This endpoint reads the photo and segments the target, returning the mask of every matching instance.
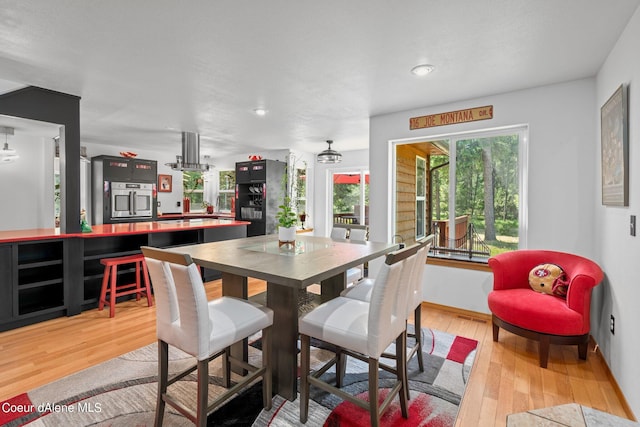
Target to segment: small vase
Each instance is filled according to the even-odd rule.
[[[214,210],[214,207],[212,205],[208,205],[206,208],[207,215],[208,214],[213,214]]]
[[[289,227],[285,227],[279,226],[278,229],[278,235],[279,245],[281,246],[285,244],[292,244],[295,242],[296,234],[296,226]]]
[[[188,198],[184,198],[183,201],[183,213],[189,213],[190,211],[190,199]]]

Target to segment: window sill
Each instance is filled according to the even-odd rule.
[[[466,261],[451,259],[447,259],[429,256],[427,259],[427,265],[434,265],[446,267],[466,269],[473,270],[491,272],[491,268],[486,263],[478,262]]]

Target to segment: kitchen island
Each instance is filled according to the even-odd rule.
[[[104,267],[100,262],[102,258],[122,256],[140,253],[140,246],[171,247],[246,237],[247,222],[228,219],[181,219],[173,220],[94,225],[90,233],[61,233],[58,228],[0,231],[0,331],[6,330],[66,315],[71,316],[85,310],[97,307]],[[125,269],[118,272],[119,280],[132,281],[135,268]],[[203,270],[206,279],[216,278],[216,271]]]

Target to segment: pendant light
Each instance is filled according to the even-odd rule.
[[[327,140],[328,148],[317,155],[317,162],[327,164],[339,163],[342,159],[342,155],[336,151],[331,149],[332,140]]]
[[[5,137],[5,141],[2,150],[0,150],[0,164],[10,163],[14,161],[20,157],[18,155],[15,149],[10,149],[8,143],[8,136],[14,134],[14,128],[10,127],[0,127],[0,133],[4,133]]]

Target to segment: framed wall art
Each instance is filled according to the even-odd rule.
[[[158,191],[161,192],[172,192],[172,175],[165,175],[159,174],[158,177]]]
[[[602,204],[613,206],[628,206],[629,192],[629,164],[628,129],[627,86],[622,83],[601,108],[601,145],[602,171]]]

